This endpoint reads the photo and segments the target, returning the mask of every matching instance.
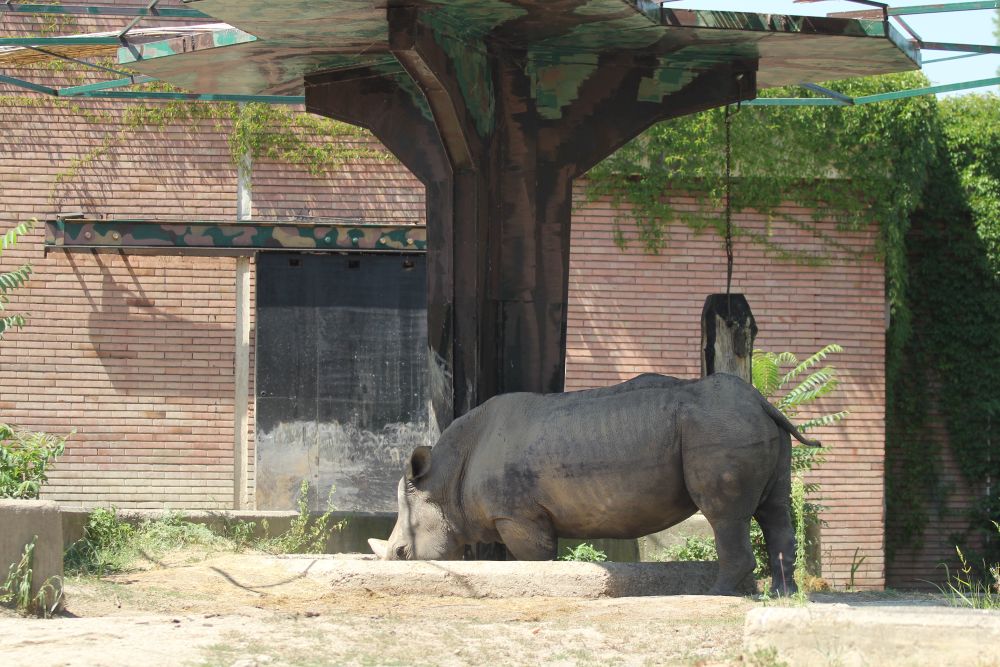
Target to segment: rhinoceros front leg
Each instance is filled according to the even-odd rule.
[[[538,517],[531,519],[500,519],[495,522],[495,526],[503,542],[516,560],[552,560],[556,557],[557,547],[557,538],[550,520],[546,517]]]
[[[706,515],[715,535],[719,561],[719,571],[715,583],[709,591],[708,595],[741,595],[737,588],[745,578],[753,572],[756,563],[752,550],[749,533],[749,517],[743,518],[716,517]]]

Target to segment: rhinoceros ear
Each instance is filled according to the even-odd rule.
[[[431,448],[426,446],[420,446],[415,449],[406,465],[405,472],[406,479],[412,482],[424,476],[428,473],[431,466]]]

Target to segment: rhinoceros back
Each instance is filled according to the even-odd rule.
[[[491,400],[480,428],[480,438],[466,474],[466,499],[478,498],[487,505],[486,514],[509,516],[542,508],[551,516],[558,534],[567,537],[633,537],[657,531],[686,518],[696,510],[684,486],[678,432],[673,417],[685,393],[670,391],[675,382],[668,387],[655,386],[627,391],[576,392],[565,395],[508,394]]]

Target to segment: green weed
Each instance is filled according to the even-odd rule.
[[[937,586],[951,605],[979,609],[1000,609],[1000,562],[988,566],[984,561],[981,576],[977,573],[968,561],[960,546],[955,546],[961,565],[960,569],[953,575],[945,565],[947,581],[944,587]],[[1000,523],[992,522],[1000,534]]]
[[[11,564],[6,578],[0,588],[0,604],[11,606],[20,612],[26,614],[35,614],[49,618],[60,605],[63,594],[62,582],[60,577],[50,577],[41,585],[36,593],[32,595],[34,573],[33,568],[35,540],[32,540],[24,549],[21,559],[16,563]]]
[[[665,561],[709,561],[718,560],[718,556],[715,541],[712,537],[692,536],[685,536],[684,543],[671,546],[658,555],[656,560]]]
[[[583,543],[574,547],[567,547],[565,554],[558,558],[562,561],[593,562],[604,562],[608,559],[606,553],[587,543]]]
[[[347,520],[333,521],[332,515],[335,510],[332,500],[335,489],[331,487],[327,500],[327,510],[320,517],[313,519],[310,514],[308,501],[309,485],[307,481],[302,481],[297,502],[298,514],[286,532],[276,537],[264,539],[253,545],[257,549],[270,553],[325,553],[331,533],[342,530],[347,525]],[[265,520],[264,525],[267,533]]]

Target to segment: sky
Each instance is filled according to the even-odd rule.
[[[925,41],[970,43],[991,45],[996,43],[993,18],[997,15],[997,9],[909,16],[902,17]],[[833,12],[865,10],[870,8],[858,3],[839,1],[796,3],[791,0],[682,0],[665,4],[671,8],[710,9],[803,15],[823,15]],[[995,77],[1000,66],[1000,54],[991,54],[923,66],[924,72],[933,84],[946,84]],[[888,0],[887,4],[893,7],[933,4],[933,0]],[[960,53],[923,51],[924,61]],[[966,92],[1000,92],[1000,87],[994,86]]]

